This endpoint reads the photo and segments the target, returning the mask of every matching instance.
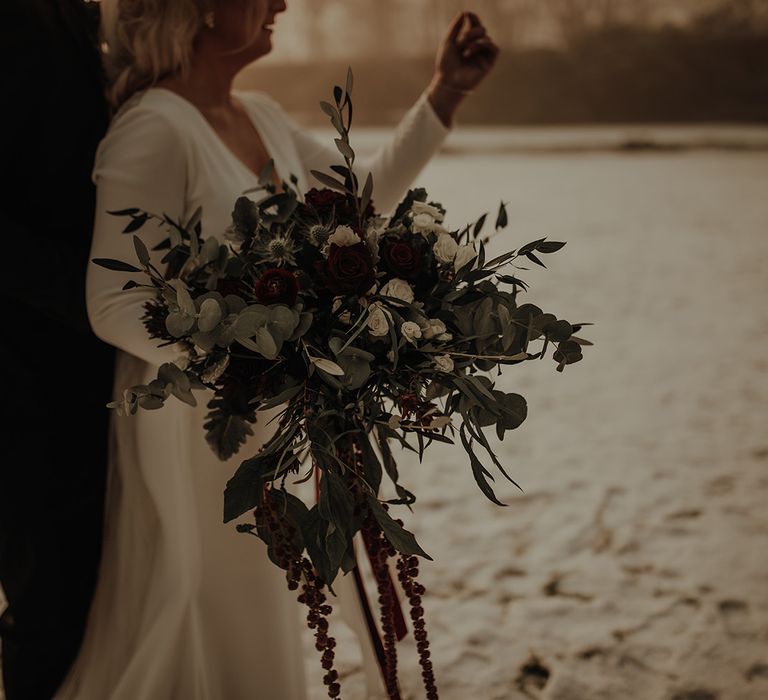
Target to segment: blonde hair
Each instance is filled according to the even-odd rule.
[[[215,9],[216,0],[102,0],[102,29],[106,46],[105,61],[109,83],[108,97],[115,109],[136,92],[152,86],[160,79],[178,73],[185,73],[188,69],[192,58],[194,40],[205,24],[206,15]]]

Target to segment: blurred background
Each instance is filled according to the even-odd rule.
[[[242,79],[245,84],[262,87],[308,121],[324,120],[315,102],[327,96],[327,86],[338,81],[351,61],[357,78],[357,124],[392,124],[431,76],[435,50],[451,18],[462,8],[477,12],[502,50],[495,72],[462,111],[464,124],[559,124],[563,123],[761,121],[768,120],[768,1],[760,0],[466,0],[290,0],[288,11],[279,16],[273,54],[255,64]]]
[[[551,358],[506,369],[496,386],[527,397],[528,419],[493,448],[523,492],[500,478],[493,485],[506,508],[488,502],[474,483],[463,449],[434,444],[422,462],[396,450],[403,484],[419,496],[413,513],[399,513],[434,560],[419,567],[435,671],[442,700],[762,700],[768,692],[768,329],[768,0],[291,0],[277,20],[273,52],[240,75],[240,86],[264,90],[328,144],[333,135],[318,105],[353,67],[355,78],[352,144],[360,154],[379,147],[431,78],[435,51],[456,11],[476,10],[502,51],[492,76],[463,104],[443,148],[415,181],[448,209],[448,225],[457,229],[506,202],[511,224],[488,243],[491,256],[544,236],[568,245],[543,259],[548,269],[510,270],[532,286],[521,298],[572,322],[594,322],[578,334],[594,342],[581,362],[558,373]],[[364,698],[359,655],[342,622],[334,621],[345,698]],[[424,698],[411,634],[398,645],[404,699]],[[306,635],[307,674],[315,679],[312,700],[325,697],[310,634]]]

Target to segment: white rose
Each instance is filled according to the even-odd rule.
[[[382,295],[396,298],[409,303],[414,302],[414,293],[412,288],[408,282],[399,278],[394,278],[383,286],[379,292]]]
[[[442,334],[445,334],[447,329],[443,321],[436,319],[429,319],[428,325],[424,333],[425,339],[430,339]]]
[[[453,338],[452,334],[448,332],[444,332],[434,337],[435,340],[440,341],[449,341]]]
[[[422,337],[422,331],[418,324],[412,321],[406,321],[401,326],[401,333],[404,338],[415,345],[416,344],[416,340]]]
[[[421,213],[414,216],[412,220],[412,229],[415,233],[419,233],[423,235],[430,233],[444,234],[449,232],[440,223],[436,222],[434,218],[428,213]]]
[[[477,254],[473,244],[459,246],[459,247],[456,253],[454,264],[454,270],[457,271],[471,260],[476,257]]]
[[[411,211],[415,217],[420,214],[427,214],[432,217],[432,219],[438,222],[442,222],[444,217],[443,213],[436,207],[422,202],[412,202]]]
[[[386,313],[379,304],[375,303],[371,305],[367,322],[368,330],[371,335],[379,337],[388,335],[389,329],[389,325]]]
[[[361,242],[360,238],[349,226],[343,225],[339,225],[334,232],[328,239],[328,244],[334,244],[338,246],[348,246],[355,245]]]
[[[449,263],[453,262],[459,247],[455,239],[449,234],[438,235],[437,240],[433,247],[433,251],[438,261],[444,263]]]
[[[434,357],[434,364],[438,370],[448,373],[453,371],[454,367],[453,361],[449,355],[446,354],[442,355],[438,355]]]

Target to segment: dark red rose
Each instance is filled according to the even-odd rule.
[[[346,198],[343,194],[326,188],[322,189],[312,188],[306,193],[304,198],[306,204],[313,207],[319,211],[324,212],[328,211],[334,206],[339,207],[345,203]]]
[[[417,278],[422,269],[422,255],[420,250],[405,240],[394,238],[385,238],[381,245],[380,254],[385,266],[392,275],[408,280]]]
[[[373,261],[369,250],[366,244],[362,242],[349,246],[338,246],[334,244],[330,245],[325,274],[327,284],[336,294],[349,294],[353,293],[362,294],[372,287],[375,281],[375,271]]]
[[[292,272],[281,268],[272,268],[265,271],[256,282],[254,288],[254,294],[261,303],[267,305],[281,303],[291,306],[295,303],[298,292],[298,284],[296,278]]]

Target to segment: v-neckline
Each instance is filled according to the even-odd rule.
[[[194,111],[199,119],[210,133],[223,151],[227,153],[246,172],[258,181],[259,173],[254,172],[225,142],[206,118],[199,108],[186,98],[174,91],[160,86],[154,86],[149,90],[159,90],[170,94],[188,106],[190,110]],[[238,99],[244,110],[254,132],[261,142],[268,156],[273,162],[273,172],[281,184],[276,188],[280,190],[283,181],[277,169],[271,141],[264,135],[264,131],[259,125],[249,104],[236,93],[239,91],[233,91],[233,95]],[[274,178],[270,183],[275,185]]]

